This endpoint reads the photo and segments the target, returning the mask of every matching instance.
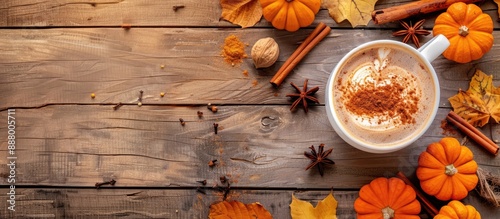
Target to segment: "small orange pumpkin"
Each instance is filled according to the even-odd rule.
[[[453,200],[439,210],[439,213],[432,219],[481,219],[480,213],[472,206],[470,205],[465,205],[459,201]]]
[[[263,10],[262,12],[264,17],[267,21],[271,22],[274,27],[281,30],[284,29],[291,32],[297,31],[300,27],[304,27],[309,26],[313,22],[315,18],[315,14],[319,11],[321,4],[321,0],[259,0]]]
[[[443,13],[438,16],[435,21],[435,25],[433,28],[433,34],[437,35],[441,34],[448,38],[450,45],[443,55],[447,59],[455,61],[459,63],[467,63],[473,60],[479,59],[492,48],[493,42],[493,22],[490,16],[482,12],[481,8],[473,4],[466,4],[462,2],[458,2],[449,6],[446,12]]]
[[[416,174],[420,182],[422,190],[428,194],[434,196],[438,199],[443,201],[450,200],[460,200],[466,197],[469,191],[475,188],[478,182],[477,171],[478,165],[473,159],[473,152],[465,146],[461,146],[457,139],[450,137],[446,137],[437,142],[431,143],[424,152],[420,153]]]
[[[374,218],[393,219],[403,218],[408,219],[420,219],[419,214],[421,210],[420,204],[416,198],[416,191],[410,186],[405,184],[405,182],[398,178],[390,178],[380,177],[373,180],[368,184],[363,186],[359,192],[359,196],[354,203],[354,208],[357,213],[357,219],[370,219]]]

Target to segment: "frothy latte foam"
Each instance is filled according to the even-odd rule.
[[[388,146],[403,142],[417,134],[419,130],[424,128],[423,124],[430,119],[434,105],[433,97],[435,93],[434,83],[429,68],[413,53],[403,48],[391,44],[383,45],[379,44],[359,51],[351,56],[341,67],[334,81],[333,92],[334,109],[344,129],[359,140],[371,145]]]

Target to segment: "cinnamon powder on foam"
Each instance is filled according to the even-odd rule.
[[[355,115],[373,117],[378,117],[382,120],[387,120],[399,116],[401,125],[416,123],[415,118],[413,116],[418,110],[418,103],[420,98],[414,90],[410,90],[404,98],[401,93],[405,90],[405,87],[393,81],[391,84],[377,87],[373,84],[368,84],[355,91],[345,89],[346,93],[344,105],[347,109]]]

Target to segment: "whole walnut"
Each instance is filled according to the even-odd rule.
[[[277,60],[279,56],[279,49],[278,45],[274,39],[269,37],[265,38],[263,38],[258,40],[253,46],[251,51],[251,55],[254,62],[255,67],[258,68],[265,68],[270,66],[274,64]]]

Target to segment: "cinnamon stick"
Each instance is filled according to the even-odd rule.
[[[402,172],[398,172],[396,175],[396,177],[402,180],[408,185],[412,187],[415,191],[418,199],[420,200],[423,205],[424,209],[429,213],[430,217],[430,218],[434,218],[434,216],[438,214],[439,211],[438,210],[425,196]]]
[[[463,2],[467,4],[478,2],[483,0],[422,0],[418,1],[414,1],[410,3],[405,4],[382,9],[372,11],[372,18],[375,24],[382,24],[390,22],[404,19],[414,15],[425,14],[446,9],[452,4],[458,2]]]
[[[285,62],[270,81],[271,84],[276,87],[279,87],[286,77],[292,70],[324,37],[326,37],[332,29],[322,22],[321,21],[314,30],[299,46]]]
[[[468,136],[481,146],[494,155],[497,155],[499,150],[499,146],[486,136],[456,113],[452,111],[451,110],[447,117],[448,122],[449,121],[453,124]]]

